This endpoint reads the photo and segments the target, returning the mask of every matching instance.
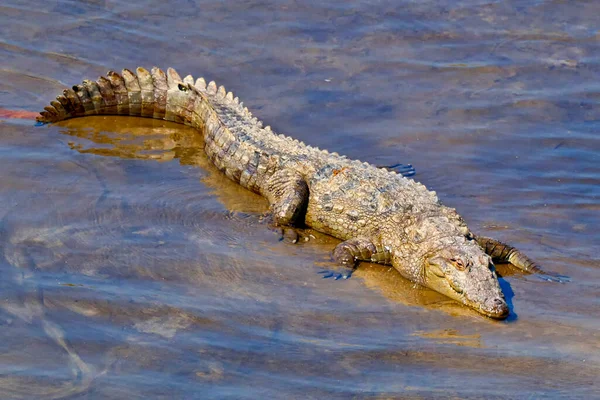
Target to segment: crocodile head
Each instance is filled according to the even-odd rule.
[[[464,227],[459,226],[445,218],[426,218],[408,229],[408,244],[406,239],[400,251],[395,252],[393,263],[396,268],[408,278],[447,296],[474,309],[480,313],[495,319],[503,319],[508,316],[509,310],[497,278],[494,266],[490,258],[477,243],[464,233]]]
[[[437,251],[427,258],[423,266],[425,285],[476,310],[489,317],[502,320],[508,316],[509,310],[498,282],[491,258],[473,241],[464,240],[460,245],[451,245]],[[457,238],[459,243],[461,238]]]

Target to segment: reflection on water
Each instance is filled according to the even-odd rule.
[[[214,193],[229,211],[240,211],[248,213],[259,213],[268,211],[268,204],[264,198],[249,192],[240,186],[224,178],[205,156],[203,139],[195,129],[163,121],[130,117],[122,117],[109,119],[102,117],[91,117],[84,119],[75,119],[66,121],[60,124],[65,127],[60,132],[72,136],[76,139],[68,142],[69,147],[83,154],[88,153],[105,156],[146,160],[167,161],[178,160],[181,165],[198,167],[207,174],[201,179],[204,184],[215,189]]]
[[[204,157],[201,138],[190,128],[141,118],[86,118],[37,129],[0,112],[0,339],[0,398],[41,398],[450,398],[592,398],[600,391],[599,253],[600,159],[598,85],[597,2],[482,2],[461,1],[317,3],[193,2],[6,2],[0,5],[3,34],[0,43],[0,109],[38,111],[65,86],[114,68],[158,65],[219,79],[273,128],[314,145],[380,165],[412,163],[418,171],[416,178],[438,192],[446,204],[456,207],[475,231],[516,244],[549,270],[572,277],[571,283],[556,284],[500,266],[503,288],[517,317],[503,322],[488,320],[432,291],[411,284],[390,268],[364,263],[349,281],[323,280],[317,272],[330,266],[330,251],[339,241],[309,230],[296,246],[282,241],[261,217],[268,208],[265,200],[226,180]]]
[[[445,343],[460,346],[481,347],[481,338],[479,334],[465,335],[460,334],[458,331],[451,329],[445,329],[443,330],[427,332],[415,332],[414,335],[419,336],[426,338],[430,338],[436,340],[436,342],[441,344]]]

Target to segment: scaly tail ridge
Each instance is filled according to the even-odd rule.
[[[154,111],[152,117],[156,119],[164,119],[165,117],[167,100],[167,92],[168,88],[167,77],[165,73],[160,69],[154,66],[151,71],[152,83],[153,83]]]
[[[153,118],[154,117],[155,101],[154,93],[155,89],[153,79],[151,73],[147,70],[139,66],[136,70],[137,78],[139,85],[140,89],[141,103],[141,116]]]
[[[126,90],[128,96],[129,106],[129,115],[134,116],[140,116],[142,104],[141,91],[137,76],[134,73],[127,69],[122,70],[122,77],[125,84]]]
[[[231,92],[227,92],[224,86],[218,86],[213,80],[207,85],[203,77],[196,80],[189,74],[184,79],[172,68],[168,68],[165,72],[155,67],[150,71],[139,66],[135,71],[124,69],[120,74],[110,70],[105,77],[101,77],[96,81],[85,80],[80,84],[64,90],[63,95],[46,107],[37,119],[41,123],[55,122],[71,118],[93,115],[123,115],[147,117],[166,120],[193,126],[201,132],[205,139],[205,150],[211,161],[231,179],[258,193],[270,161],[267,155],[262,153],[262,148],[270,144],[274,135],[270,129],[261,129],[262,125],[239,101]]]
[[[236,134],[252,132],[256,140],[263,143],[277,142],[302,147],[303,143],[283,135],[277,135],[269,126],[263,127],[262,122],[255,117],[232,92],[227,92],[224,86],[218,86],[213,80],[208,83],[203,77],[195,80],[190,74],[183,79],[174,69],[170,68],[166,72],[156,67],[149,71],[139,66],[134,72],[125,68],[120,74],[110,70],[105,77],[100,77],[95,81],[85,80],[80,84],[67,89],[42,111],[37,119],[38,123],[51,123],[73,118],[91,115],[126,115],[146,117],[190,124],[191,120],[190,110],[179,101],[178,84],[193,86],[209,103],[214,110],[223,110],[236,119]],[[307,146],[308,150],[317,152],[322,156],[342,157],[337,154]]]

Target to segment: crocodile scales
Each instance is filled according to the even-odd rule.
[[[141,67],[134,72],[124,69],[121,74],[113,71],[95,81],[85,80],[80,84],[64,90],[37,118],[41,124],[90,115],[126,115],[168,120],[193,126],[203,134],[206,153],[214,165],[230,179],[268,199],[274,220],[279,225],[305,225],[343,240],[333,251],[334,259],[346,269],[345,278],[362,260],[391,265],[406,278],[439,292],[466,305],[491,318],[503,319],[510,313],[498,281],[492,259],[511,263],[524,271],[540,272],[536,264],[514,248],[492,239],[475,236],[455,209],[442,205],[435,192],[428,190],[424,185],[393,172],[307,145],[290,137],[275,134],[269,126],[264,127],[239,100],[213,81],[207,84],[203,78],[181,77],[170,67],[166,73],[156,67],[149,71]]]

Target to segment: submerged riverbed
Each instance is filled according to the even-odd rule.
[[[158,2],[62,1],[50,3],[9,0],[0,5],[0,109],[39,111],[64,88],[112,69],[158,66],[212,79],[232,90],[267,125],[307,143],[379,165],[410,163],[417,169],[414,178],[436,191],[444,203],[458,209],[473,230],[516,245],[548,270],[571,277],[568,283],[555,283],[499,265],[501,284],[513,313],[506,322],[487,319],[430,290],[415,286],[390,268],[364,263],[348,281],[323,280],[318,272],[331,266],[330,252],[339,241],[309,230],[299,244],[286,243],[263,221],[267,201],[226,180],[205,158],[201,139],[193,129],[171,123],[131,117],[87,117],[40,128],[23,119],[0,120],[0,398],[14,399],[231,398],[591,398],[600,394],[600,64],[597,25],[600,3],[543,1],[511,2],[452,1],[354,2]]]

